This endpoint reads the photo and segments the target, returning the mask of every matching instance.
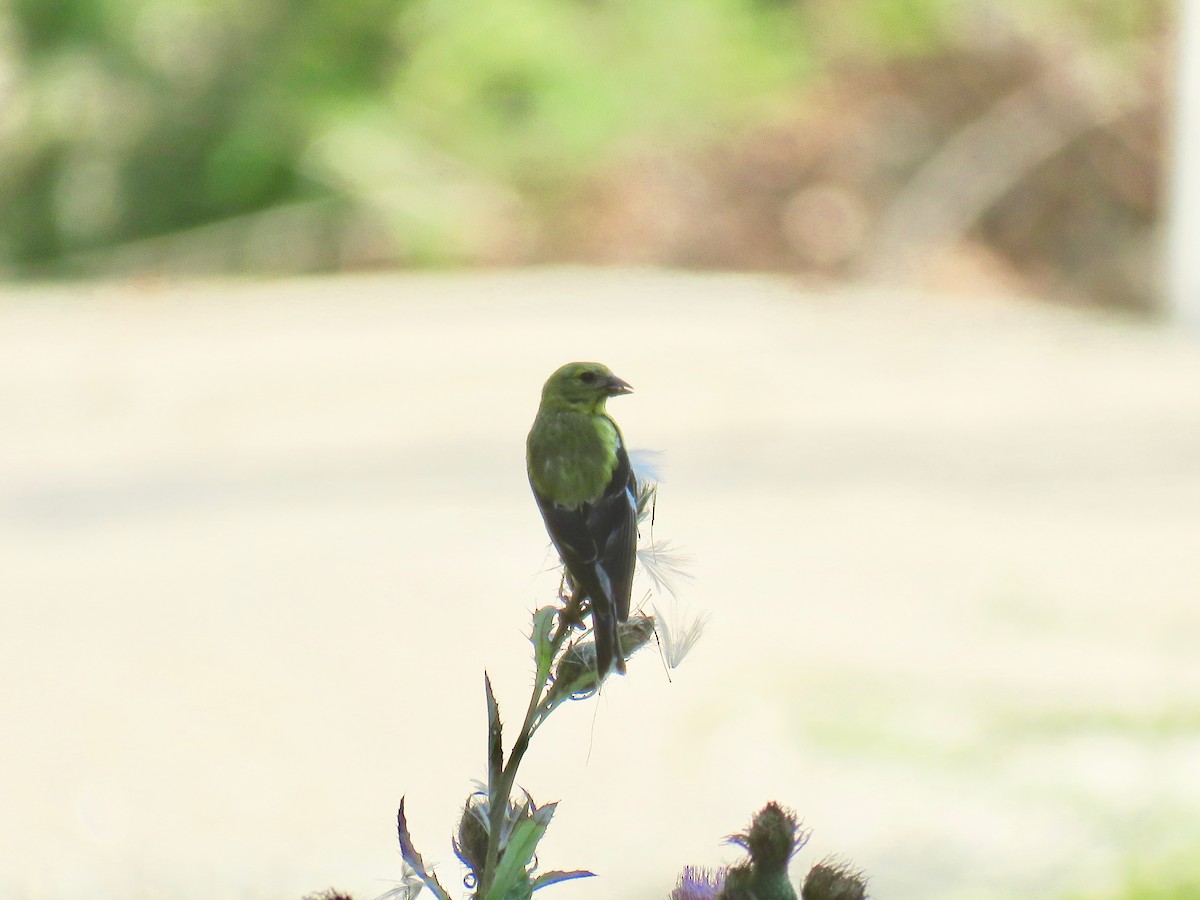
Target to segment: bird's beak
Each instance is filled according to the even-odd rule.
[[[634,392],[632,386],[623,380],[613,375],[608,382],[608,396],[615,396]]]

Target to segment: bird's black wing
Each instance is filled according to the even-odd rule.
[[[624,660],[616,633],[616,623],[628,620],[636,555],[637,485],[624,445],[619,443],[613,476],[599,499],[577,508],[568,508],[555,503],[534,489],[535,499],[541,511],[549,534],[571,577],[589,598],[596,635],[598,660],[601,677],[612,667],[624,672]]]
[[[611,586],[610,595],[615,605],[619,622],[624,622],[629,618],[633,576],[636,562],[637,527],[637,482],[622,442],[617,448],[617,463],[611,480],[600,500],[588,506],[585,514],[588,530],[595,538],[598,549],[598,565],[606,574]]]
[[[617,451],[617,465],[606,489],[597,501],[575,508],[567,508],[555,503],[535,490],[534,495],[556,548],[573,577],[588,591],[596,583],[603,587],[605,596],[613,601],[621,622],[628,618],[636,553],[637,485],[626,453],[622,445]]]

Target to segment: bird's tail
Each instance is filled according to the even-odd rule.
[[[617,616],[612,604],[606,597],[601,599],[591,598],[593,626],[596,644],[596,654],[598,678],[601,682],[611,669],[623,675],[626,671],[625,661],[617,628]]]

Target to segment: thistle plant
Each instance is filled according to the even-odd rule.
[[[452,843],[456,855],[468,871],[464,883],[475,900],[517,900],[549,885],[594,875],[585,869],[537,871],[536,850],[553,817],[557,803],[537,804],[529,793],[517,789],[518,771],[535,735],[551,714],[569,700],[581,700],[595,695],[603,684],[597,668],[597,644],[592,630],[586,626],[587,601],[564,575],[558,593],[558,603],[542,607],[533,613],[530,634],[535,670],[533,688],[521,722],[506,754],[503,723],[489,676],[485,672],[484,683],[487,718],[486,780],[465,802]],[[410,900],[424,887],[440,900],[448,900],[452,896],[413,845],[402,798],[398,813],[398,838],[407,871],[403,883],[389,894],[393,900]],[[635,613],[617,625],[618,643],[625,661],[647,644],[656,634],[656,617]],[[678,557],[651,543],[639,558],[657,583],[678,568]],[[644,525],[654,515],[656,484],[642,481],[638,491],[638,525]],[[690,646],[698,635],[698,625],[682,628]]]
[[[567,702],[595,696],[610,673],[626,674],[626,661],[657,635],[668,669],[676,667],[698,639],[705,620],[669,626],[665,617],[630,610],[635,567],[643,570],[655,588],[670,591],[670,578],[680,572],[680,560],[670,547],[652,541],[658,485],[648,477],[637,478],[618,426],[606,413],[606,400],[633,392],[631,386],[599,363],[568,363],[554,372],[544,385],[541,403],[527,442],[527,468],[533,495],[564,568],[556,603],[534,611],[530,631],[535,674],[525,713],[506,751],[503,723],[489,675],[483,674],[487,723],[485,780],[465,801],[452,842],[456,856],[468,870],[464,882],[474,900],[525,900],[541,888],[594,874],[584,869],[538,871],[537,848],[550,825],[557,803],[537,804],[529,793],[517,787],[518,772],[536,734],[552,713]],[[747,832],[730,838],[750,852],[750,862],[720,870],[686,869],[672,900],[798,900],[787,874],[788,862],[806,839],[794,815],[770,803],[755,818]],[[406,868],[403,883],[389,894],[393,900],[411,900],[426,887],[437,900],[450,900],[450,893],[415,848],[401,798],[397,822],[400,847]],[[803,900],[856,900],[853,894],[809,894],[806,886]],[[640,541],[643,529],[651,532],[649,542]]]
[[[686,866],[668,900],[865,900],[866,878],[862,872],[835,858],[827,858],[812,867],[805,879],[799,896],[787,873],[791,860],[807,843],[811,831],[802,827],[795,813],[771,801],[757,813],[746,831],[729,836],[726,841],[746,849],[749,859],[736,865],[713,869]]]
[[[463,881],[473,900],[525,900],[541,888],[595,874],[583,869],[538,871],[536,850],[553,817],[558,803],[539,804],[516,784],[520,767],[535,735],[551,714],[568,701],[593,697],[603,686],[597,663],[597,641],[587,624],[588,602],[564,572],[556,602],[533,612],[530,633],[535,676],[524,716],[506,753],[503,723],[489,676],[483,675],[487,718],[486,779],[465,801],[451,845],[467,872]],[[747,851],[749,859],[732,867],[686,867],[668,900],[865,900],[865,878],[846,864],[830,858],[812,867],[799,894],[788,876],[789,863],[809,838],[795,814],[772,802],[755,815],[747,829],[726,839]],[[618,643],[625,662],[657,636],[667,668],[675,668],[700,637],[705,619],[689,621],[660,615],[634,614],[617,624]],[[437,900],[449,900],[452,896],[412,843],[403,798],[398,811],[398,838],[406,869],[401,884],[387,895],[390,900],[412,900],[426,887]],[[638,561],[654,585],[671,591],[670,577],[680,571],[680,559],[671,549],[650,541],[638,551]],[[637,509],[639,527],[652,527],[656,505],[657,485],[644,480],[638,484]]]

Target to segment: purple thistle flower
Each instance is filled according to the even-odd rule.
[[[715,900],[724,887],[727,868],[712,869],[701,866],[685,866],[673,891],[669,896],[669,900]]]

